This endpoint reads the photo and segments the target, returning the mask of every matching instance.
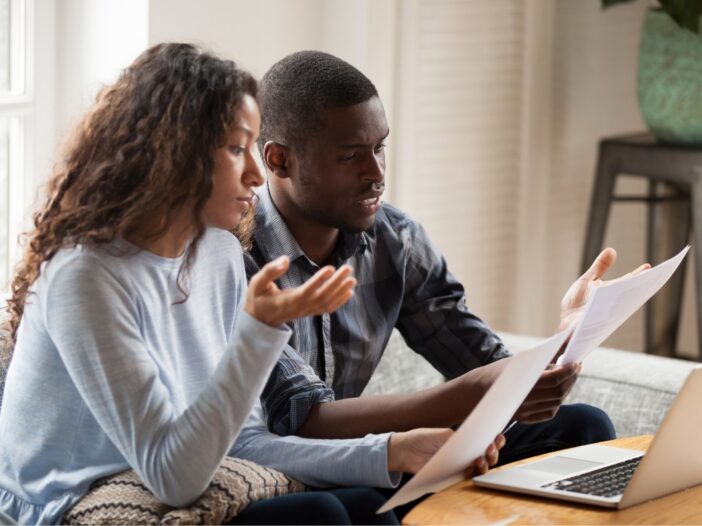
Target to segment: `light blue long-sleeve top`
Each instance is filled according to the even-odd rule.
[[[241,311],[246,284],[240,246],[235,237],[224,231],[208,230],[200,246],[187,283],[188,299],[183,303],[175,280],[183,258],[165,258],[137,250],[121,239],[101,248],[81,246],[60,250],[43,269],[28,298],[8,374],[0,417],[0,509],[21,523],[55,523],[84,494],[95,480],[132,467],[157,498],[173,506],[183,506],[197,498],[209,483],[216,468],[231,447],[289,337],[291,331],[264,325]]]

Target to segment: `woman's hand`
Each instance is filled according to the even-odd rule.
[[[466,469],[465,474],[466,478],[469,478],[486,473],[490,468],[496,465],[499,459],[499,450],[505,445],[506,441],[504,435],[498,434],[492,443],[488,447],[485,452],[484,455],[478,458]]]
[[[404,432],[393,433],[390,438],[388,448],[388,470],[416,474],[455,432],[451,429],[437,428],[420,428]],[[487,448],[485,454],[474,461],[466,470],[466,477],[484,473],[498,462],[499,450],[504,446],[505,438],[501,433]]]
[[[250,280],[244,307],[245,312],[262,322],[275,327],[297,318],[332,312],[344,304],[352,297],[356,281],[352,276],[352,268],[345,264],[336,270],[331,266],[325,266],[300,287],[282,290],[273,282],[289,270],[289,257],[282,256],[265,265]]]

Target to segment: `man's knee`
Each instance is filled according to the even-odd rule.
[[[585,444],[615,439],[616,435],[614,427],[608,415],[602,410],[596,407],[585,404],[577,403],[562,406],[558,412],[555,418],[559,420],[559,426],[571,436],[574,445]]]

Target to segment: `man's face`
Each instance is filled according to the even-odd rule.
[[[385,143],[389,130],[383,106],[378,96],[353,106],[327,109],[322,114],[322,127],[307,137],[304,151],[297,155],[292,167],[290,193],[289,198],[302,214],[323,225],[348,231],[359,232],[370,228],[380,207],[380,198],[384,186],[385,164]]]

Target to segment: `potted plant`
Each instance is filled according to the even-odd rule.
[[[702,37],[699,33],[702,0],[659,0],[660,8],[651,9],[647,14],[643,26],[639,56],[637,82],[639,105],[643,118],[651,132],[661,141],[683,144],[702,144]],[[602,0],[603,8],[633,0]]]

